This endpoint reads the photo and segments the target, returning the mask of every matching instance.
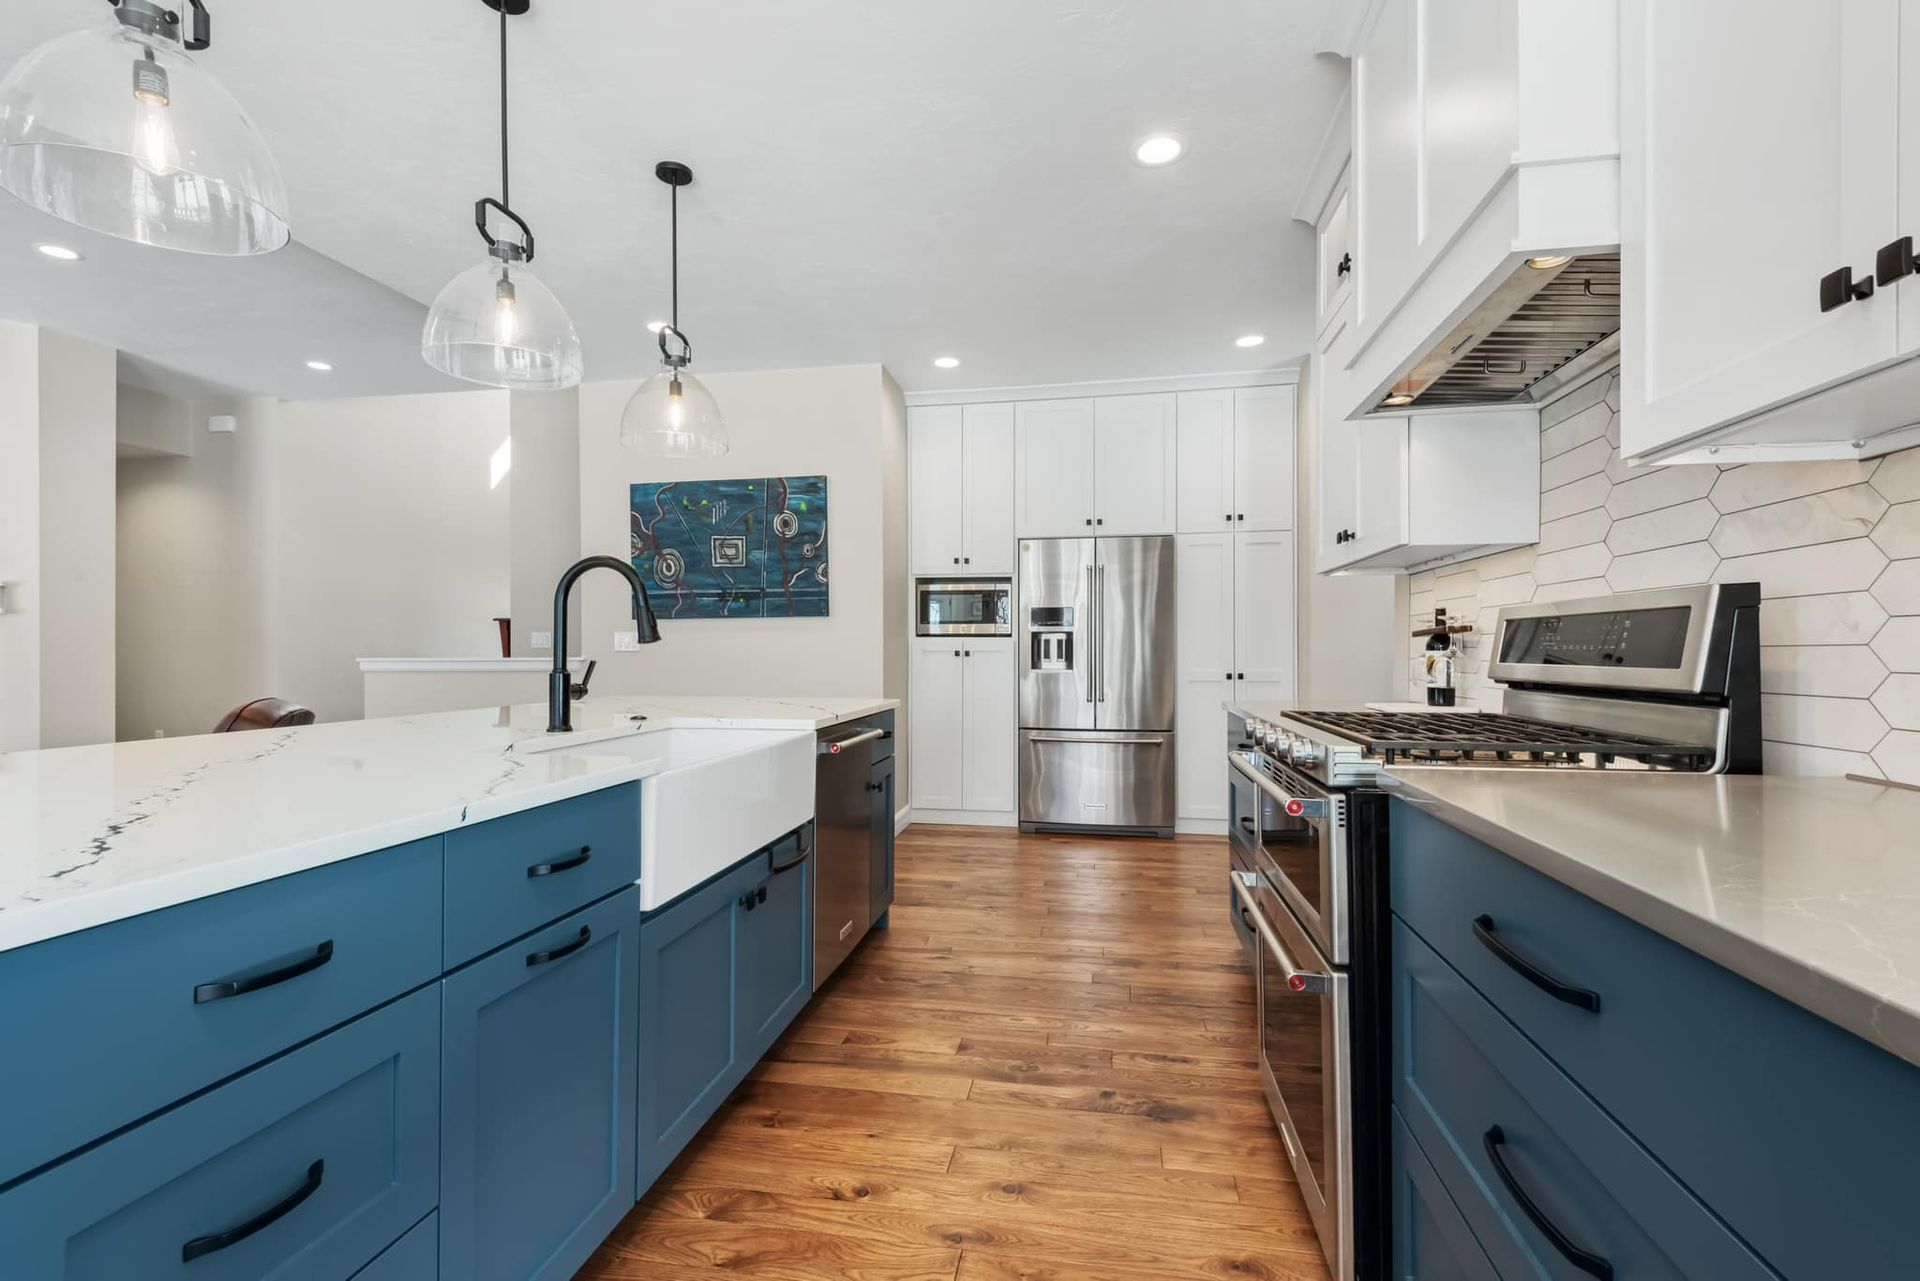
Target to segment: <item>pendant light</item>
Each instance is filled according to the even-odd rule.
[[[536,248],[530,227],[510,207],[507,76],[507,18],[527,13],[531,0],[480,0],[499,14],[501,165],[501,198],[485,197],[475,203],[474,222],[487,248],[486,260],[454,277],[435,298],[422,331],[422,355],[431,366],[463,380],[517,390],[558,390],[578,385],[583,374],[580,343],[572,322],[556,297],[529,269]],[[519,239],[508,233],[497,237],[487,228],[490,210],[513,225]]]
[[[290,239],[285,189],[275,162],[250,119],[230,94],[190,56],[210,46],[210,18],[201,0],[187,0],[189,27],[178,11],[150,0],[108,0],[113,20],[53,40],[29,53],[0,80],[0,187],[44,213],[108,235],[168,249],[215,255],[248,255],[276,251]]]
[[[657,338],[664,369],[643,382],[626,404],[621,417],[620,436],[622,444],[665,457],[718,456],[730,451],[730,440],[717,403],[701,382],[685,370],[691,359],[692,345],[678,325],[677,191],[694,180],[690,167],[672,160],[657,163],[654,174],[671,189],[672,297],[670,322],[660,328]]]

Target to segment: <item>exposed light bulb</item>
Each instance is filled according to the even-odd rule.
[[[136,163],[155,177],[167,177],[179,169],[179,154],[170,111],[170,82],[167,72],[148,51],[145,57],[132,63],[132,95],[135,101],[134,142]]]
[[[1415,398],[1411,393],[1399,392],[1387,396],[1381,403],[1386,406],[1397,407],[1412,404]]]
[[[671,382],[669,388],[669,402],[667,408],[669,423],[676,430],[683,429],[685,424],[685,406],[682,386],[677,376]]]
[[[504,266],[495,289],[494,325],[494,337],[496,344],[502,347],[511,347],[515,343],[517,328],[516,310],[517,292]]]

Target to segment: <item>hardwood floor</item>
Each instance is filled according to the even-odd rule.
[[[1325,1278],[1323,1260],[1261,1093],[1254,1060],[1252,978],[1227,917],[1224,841],[1020,836],[1010,830],[915,826],[901,836],[892,929],[874,934],[578,1275],[588,1281],[650,1281],[724,1274],[761,1278],[938,1278],[944,1281],[1147,1281],[1172,1277]]]

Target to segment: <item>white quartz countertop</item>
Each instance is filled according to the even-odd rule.
[[[1920,792],[1837,778],[1653,775],[1396,767],[1384,782],[1394,795],[1680,944],[1915,1064],[1920,1064]]]
[[[0,754],[0,952],[659,773],[661,761],[593,749],[595,742],[633,730],[636,715],[648,729],[687,726],[816,730],[899,706],[897,700],[874,698],[748,698],[665,695],[595,695],[574,705],[571,747],[528,752],[547,743],[543,703],[269,730]]]

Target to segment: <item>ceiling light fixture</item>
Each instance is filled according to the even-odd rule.
[[[1185,144],[1179,137],[1171,134],[1154,134],[1143,139],[1136,145],[1134,156],[1137,163],[1147,167],[1159,167],[1172,163],[1184,154]]]
[[[679,326],[678,297],[677,192],[694,180],[689,166],[676,161],[662,161],[655,165],[655,176],[671,189],[671,319],[656,331],[663,369],[642,383],[625,405],[620,420],[620,443],[665,457],[716,456],[730,452],[730,439],[716,400],[698,379],[684,371],[691,360],[692,345]]]
[[[556,297],[528,268],[536,250],[530,226],[510,207],[507,57],[507,17],[526,14],[532,0],[480,0],[499,14],[500,82],[501,197],[484,197],[474,204],[474,223],[487,248],[487,260],[455,276],[435,298],[422,332],[422,355],[428,364],[458,379],[516,390],[559,390],[577,385],[583,377],[582,347],[570,318]],[[511,223],[520,238],[493,235],[488,228],[489,210]]]
[[[285,189],[274,160],[251,121],[230,94],[189,56],[210,47],[210,18],[201,0],[185,0],[191,27],[183,28],[181,13],[154,0],[110,0],[115,21],[54,39],[26,55],[0,82],[0,187],[42,212],[105,234],[162,248],[213,255],[247,255],[276,251],[290,240]]]
[[[939,369],[953,369],[959,367],[961,362],[958,358],[950,356],[941,356],[934,359],[932,363]]]
[[[1239,348],[1253,348],[1263,345],[1266,340],[1264,335],[1258,334],[1247,334],[1236,339],[1234,345]]]
[[[668,322],[663,320],[650,321],[646,326],[649,332],[657,335],[668,326]]]
[[[334,367],[331,363],[321,360],[314,359],[305,361],[305,364],[308,369],[318,372],[329,372],[333,371]]]
[[[1527,264],[1530,268],[1538,270],[1547,270],[1564,266],[1573,260],[1573,255],[1550,255],[1527,258]]]
[[[66,246],[50,243],[38,243],[33,247],[42,255],[51,259],[63,262],[75,262],[80,261],[85,257],[81,253]]]
[[[1415,398],[1412,394],[1404,392],[1396,392],[1384,398],[1382,404],[1389,407],[1399,407],[1412,404]]]

